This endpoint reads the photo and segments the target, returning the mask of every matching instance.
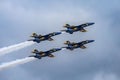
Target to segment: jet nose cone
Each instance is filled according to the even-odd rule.
[[[61,50],[63,48],[56,48],[57,51]]]
[[[87,24],[89,25],[92,25],[96,23],[93,22],[91,23]]]
[[[88,40],[88,43],[94,42],[96,40]]]
[[[62,34],[62,32],[56,32],[53,34],[57,35]]]

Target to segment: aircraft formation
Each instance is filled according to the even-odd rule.
[[[37,43],[41,43],[40,42],[48,40],[49,41],[53,41],[54,40],[53,37],[61,34],[65,32],[66,33],[73,34],[75,32],[79,32],[77,31],[83,32],[87,32],[87,30],[85,28],[94,24],[96,23],[85,23],[77,26],[72,25],[72,26],[68,24],[67,23],[64,27],[67,29],[63,30],[59,31],[61,32],[55,32],[44,35],[39,35],[35,33],[34,33],[29,37],[31,37],[33,38],[28,40],[28,41],[32,41]],[[55,56],[51,53],[54,53],[63,50],[61,49],[66,49],[72,51],[75,49],[79,48],[84,49],[87,47],[85,46],[86,44],[94,42],[96,40],[83,40],[85,41],[77,42],[73,42],[67,41],[63,44],[68,45],[60,48],[53,48],[47,51],[39,51],[36,49],[35,49],[31,52],[35,54],[33,55],[28,56],[30,57],[34,57],[40,59],[43,57],[49,57],[53,58]]]

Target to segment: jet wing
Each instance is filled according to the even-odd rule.
[[[40,38],[40,40],[44,40],[46,38],[43,36],[38,38]]]
[[[80,46],[81,49],[85,49],[87,47],[84,46]]]
[[[82,32],[87,32],[87,30],[83,29],[79,30]]]
[[[75,46],[78,44],[76,43],[72,42],[69,44],[67,45]]]
[[[75,26],[71,26],[70,28],[74,30],[77,30],[79,28]]]
[[[52,54],[47,55],[52,58],[54,57],[56,57]]]
[[[77,47],[79,45],[75,44],[74,43],[73,47]]]
[[[72,30],[78,30],[78,28],[76,27],[71,27]]]
[[[50,38],[47,40],[52,41],[55,39]]]
[[[44,56],[46,54],[43,52],[41,50],[39,54],[42,56]]]

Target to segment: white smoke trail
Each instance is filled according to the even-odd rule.
[[[15,66],[23,64],[36,60],[38,58],[30,57],[25,57],[27,58],[20,59],[13,61],[1,64],[0,66],[0,70],[3,70],[11,67],[15,67]]]
[[[18,50],[26,47],[34,44],[34,42],[32,41],[27,41],[17,44],[6,47],[0,49],[0,56],[3,55],[4,55],[11,52],[16,51]]]
[[[67,32],[61,32],[63,34]]]
[[[66,48],[62,48],[62,50],[66,50]]]

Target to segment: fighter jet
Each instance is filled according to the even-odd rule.
[[[45,52],[42,51],[38,51],[37,49],[35,49],[31,52],[35,54],[36,55],[32,55],[28,57],[34,57],[40,59],[43,57],[47,57],[47,56],[52,58],[55,57],[52,53],[62,50],[62,48],[54,48],[47,51],[43,51]]]
[[[77,32],[78,31],[82,32],[86,32],[88,31],[84,29],[84,28],[92,25],[96,23],[85,23],[77,26],[72,25],[74,26],[72,26],[68,24],[67,23],[64,27],[68,29],[64,30],[60,30],[63,32],[70,33],[68,34],[73,34],[73,32]]]
[[[53,41],[53,39],[51,37],[62,34],[62,32],[52,32],[54,33],[50,33],[46,35],[38,35],[35,33],[34,33],[29,37],[33,37],[35,39],[31,39],[27,41],[31,41],[39,43],[42,41],[48,40],[49,41]]]
[[[87,47],[84,45],[92,42],[94,42],[94,40],[84,40],[86,41],[78,42],[78,43],[67,41],[63,44],[66,44],[67,46],[68,47],[63,47],[61,48],[65,48],[70,50],[73,50],[77,48],[85,49]]]

